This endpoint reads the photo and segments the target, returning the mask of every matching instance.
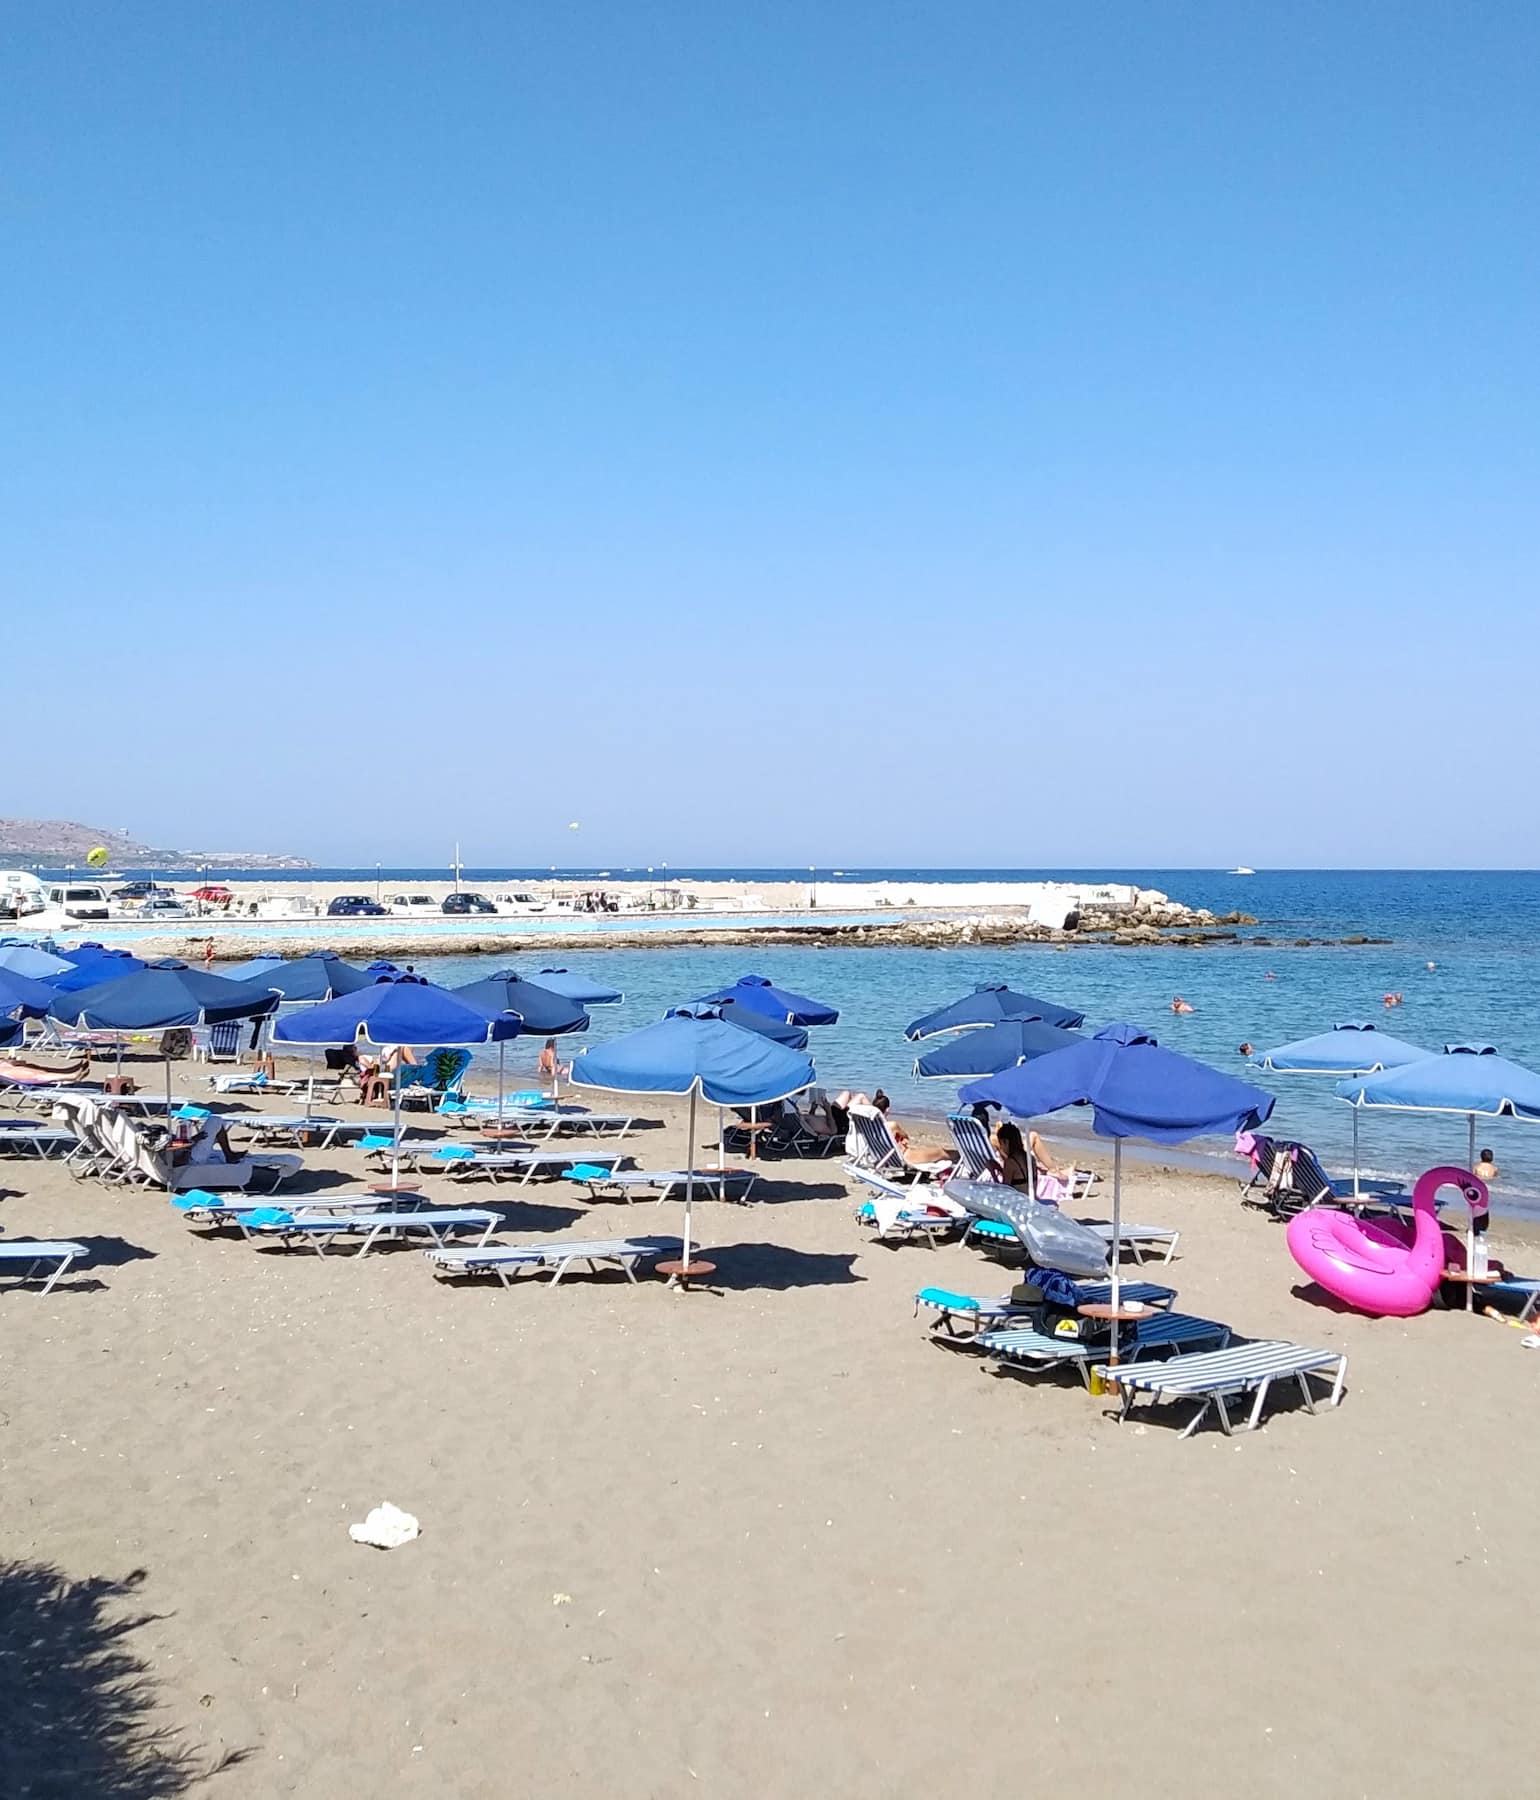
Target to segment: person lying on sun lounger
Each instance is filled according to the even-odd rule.
[[[873,1095],[871,1104],[888,1119],[888,1124],[894,1140],[908,1163],[916,1166],[948,1164],[954,1160],[953,1152],[935,1143],[916,1143],[901,1124],[890,1116],[890,1098],[879,1087]]]

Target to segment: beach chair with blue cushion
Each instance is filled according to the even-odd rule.
[[[857,1222],[871,1227],[877,1240],[891,1244],[917,1240],[934,1249],[937,1242],[964,1227],[970,1217],[964,1210],[941,1196],[939,1189],[927,1189],[927,1197],[921,1201],[912,1187],[860,1167],[846,1165],[846,1173],[872,1191],[872,1198],[861,1203],[856,1211]]]
[[[91,1254],[86,1246],[73,1241],[21,1240],[0,1240],[0,1276],[23,1284],[37,1278],[44,1269],[51,1269],[40,1291],[40,1296],[48,1294],[74,1262]]]
[[[1311,1349],[1281,1340],[1252,1342],[1179,1358],[1166,1364],[1125,1366],[1121,1364],[1108,1378],[1115,1381],[1123,1402],[1120,1417],[1127,1418],[1140,1394],[1161,1398],[1198,1400],[1198,1411],[1180,1434],[1183,1439],[1193,1435],[1212,1412],[1227,1436],[1235,1427],[1229,1410],[1231,1402],[1251,1398],[1250,1410],[1240,1429],[1253,1430],[1259,1426],[1273,1383],[1294,1381],[1306,1410],[1314,1414],[1317,1400],[1309,1384],[1313,1378],[1328,1384],[1328,1404],[1336,1407],[1342,1398],[1348,1359],[1344,1353]]]
[[[619,1267],[630,1282],[635,1283],[637,1267],[666,1256],[678,1256],[684,1246],[675,1238],[649,1237],[583,1241],[557,1241],[530,1245],[435,1249],[423,1253],[437,1275],[494,1277],[503,1287],[512,1287],[522,1276],[549,1273],[549,1286],[556,1286],[574,1264],[583,1263],[595,1274],[604,1264]]]
[[[592,1199],[617,1198],[630,1203],[634,1194],[649,1195],[660,1203],[686,1186],[692,1177],[687,1171],[624,1170],[583,1162],[563,1170],[561,1179],[588,1187]],[[719,1169],[697,1169],[693,1172],[694,1192],[703,1199],[717,1196],[746,1201],[758,1178],[756,1171],[741,1167]]]
[[[1025,1319],[1034,1309],[1013,1303],[1008,1296],[977,1297],[934,1286],[921,1289],[914,1297],[916,1317],[923,1310],[934,1314],[929,1326],[932,1332],[950,1336],[961,1336],[960,1326],[966,1323],[974,1337],[983,1331]],[[1120,1300],[1169,1310],[1177,1291],[1165,1286],[1141,1282],[1120,1283]],[[1108,1304],[1112,1300],[1111,1282],[1076,1282],[1084,1303]]]
[[[358,1239],[355,1254],[364,1257],[378,1242],[405,1238],[410,1235],[427,1235],[437,1249],[451,1235],[479,1232],[478,1243],[483,1245],[502,1221],[501,1214],[487,1210],[435,1208],[381,1209],[377,1206],[358,1212],[331,1212],[261,1208],[237,1217],[236,1222],[245,1237],[254,1241],[275,1240],[287,1246],[303,1242],[324,1256],[332,1246]]]
[[[232,1020],[192,1027],[192,1060],[210,1063],[239,1061],[242,1031],[249,1029],[249,1021]]]
[[[418,1168],[436,1168],[457,1181],[484,1177],[493,1181],[514,1180],[526,1185],[535,1175],[560,1176],[580,1160],[593,1165],[613,1164],[629,1160],[626,1152],[585,1149],[580,1159],[574,1152],[539,1148],[487,1151],[459,1145],[443,1147],[416,1158]]]
[[[259,1212],[266,1214],[284,1210],[302,1210],[306,1213],[353,1214],[365,1212],[420,1211],[426,1200],[419,1190],[406,1186],[389,1195],[376,1192],[362,1195],[318,1195],[307,1197],[302,1209],[275,1209],[270,1198],[259,1198],[237,1193],[218,1193],[201,1189],[193,1189],[171,1194],[169,1198],[172,1209],[190,1225],[235,1225]]]
[[[1036,1372],[1051,1368],[1073,1367],[1089,1388],[1092,1367],[1107,1361],[1107,1342],[1055,1337],[1029,1327],[1013,1326],[981,1332],[975,1341],[979,1349],[1015,1368]],[[1230,1327],[1221,1323],[1152,1307],[1150,1315],[1134,1324],[1125,1324],[1120,1330],[1118,1379],[1124,1367],[1151,1358],[1222,1348],[1230,1342]]]

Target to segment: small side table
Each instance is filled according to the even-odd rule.
[[[661,1261],[654,1265],[656,1273],[666,1277],[668,1287],[676,1286],[687,1293],[692,1281],[705,1282],[716,1270],[716,1265],[699,1260],[686,1263],[681,1260]]]

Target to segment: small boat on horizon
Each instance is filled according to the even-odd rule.
[[[1251,876],[1255,875],[1256,871],[1250,867],[1242,866],[1238,866],[1226,872],[1230,875],[1235,876]]]

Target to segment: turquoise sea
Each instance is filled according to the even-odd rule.
[[[1278,941],[1204,950],[1019,947],[1000,949],[789,948],[775,953],[709,946],[622,950],[574,946],[557,960],[593,968],[626,990],[624,1006],[594,1010],[591,1039],[627,1030],[750,969],[839,1007],[840,1024],[813,1034],[811,1048],[826,1086],[885,1087],[904,1110],[942,1116],[956,1096],[953,1084],[916,1081],[902,1028],[909,1019],[981,982],[996,980],[1085,1010],[1091,1025],[1124,1018],[1151,1029],[1160,1040],[1238,1074],[1244,1071],[1243,1040],[1260,1050],[1346,1020],[1376,1020],[1399,1036],[1437,1051],[1446,1042],[1488,1041],[1519,1062],[1540,1069],[1540,873],[1290,871],[1239,877],[1195,870],[927,871],[928,878],[968,880],[1051,877],[1132,880],[1217,912],[1243,909],[1262,921],[1252,932]],[[1363,1165],[1377,1174],[1406,1176],[1437,1160],[1463,1160],[1467,1134],[1463,1119],[1414,1118],[1380,1113],[1363,1115]],[[1347,1167],[1352,1113],[1315,1078],[1253,1076],[1279,1096],[1270,1130],[1313,1143],[1333,1169]],[[1504,1173],[1500,1202],[1540,1208],[1540,1129],[1507,1120],[1480,1124],[1479,1141],[1492,1144]],[[512,960],[507,953],[495,957],[423,959],[416,966],[438,980],[465,980]],[[1289,938],[1357,933],[1388,937],[1385,946],[1294,948]],[[539,1047],[512,1050],[509,1065],[526,1074]],[[553,960],[548,953],[517,959],[525,973]],[[1168,1011],[1177,992],[1197,1009],[1184,1017]],[[1054,1126],[1061,1137],[1086,1130],[1068,1117]],[[733,871],[794,880],[794,870]],[[861,870],[864,880],[921,871]],[[1384,993],[1402,992],[1405,1004],[1387,1012]],[[1223,1155],[1224,1144],[1196,1146]]]

